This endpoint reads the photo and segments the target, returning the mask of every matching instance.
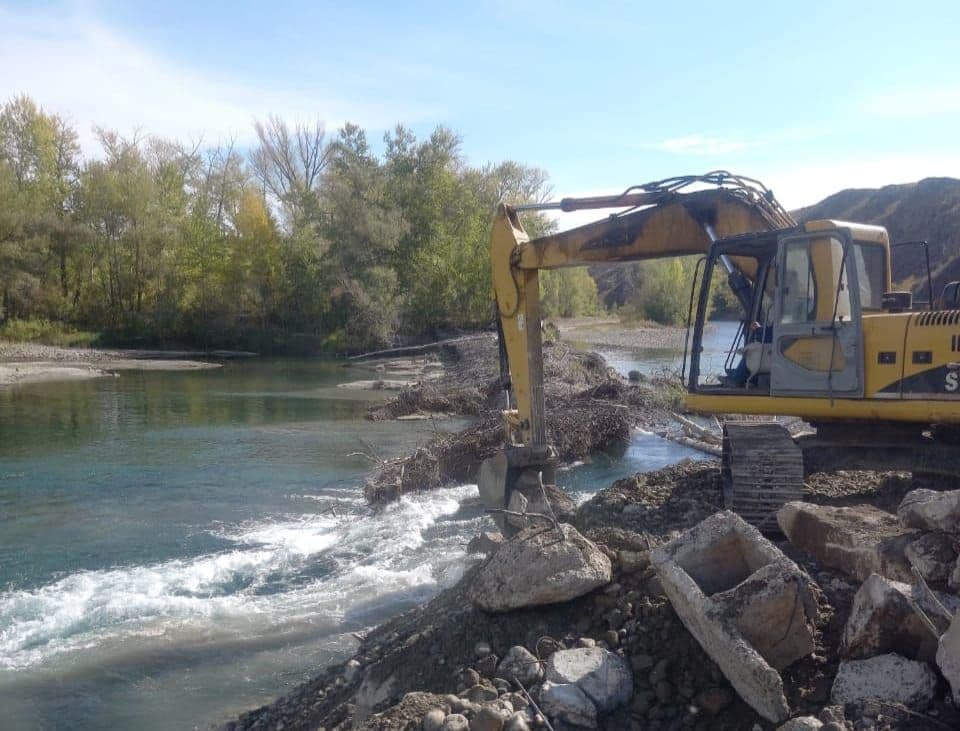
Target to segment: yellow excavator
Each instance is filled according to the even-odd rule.
[[[937,302],[914,303],[912,293],[892,290],[891,245],[883,227],[832,220],[817,220],[798,225],[764,185],[752,179],[719,171],[704,175],[679,177],[637,186],[611,197],[567,198],[555,203],[498,206],[491,237],[492,279],[500,342],[506,448],[482,464],[478,481],[483,500],[489,508],[508,509],[518,491],[527,503],[539,483],[553,482],[555,462],[544,405],[539,274],[541,270],[694,255],[701,257],[692,287],[683,374],[687,410],[699,414],[795,416],[813,428],[796,437],[775,420],[728,419],[723,425],[722,473],[726,506],[763,528],[775,528],[775,510],[787,500],[802,499],[804,474],[831,469],[873,469],[958,474],[960,432],[960,285],[951,282]],[[740,323],[721,370],[714,372],[702,354],[711,296],[717,287],[728,287],[740,308]],[[622,209],[618,213],[577,228],[531,240],[520,223],[519,212],[547,210]]]

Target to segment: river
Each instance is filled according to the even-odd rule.
[[[123,372],[117,378],[0,388],[0,702],[4,728],[125,729],[205,728],[275,698],[351,652],[356,642],[351,633],[375,625],[455,583],[469,564],[465,543],[488,523],[475,502],[476,486],[466,485],[409,496],[378,515],[366,509],[360,491],[372,451],[381,457],[402,453],[430,438],[435,426],[429,422],[371,423],[362,418],[372,394],[335,388],[339,382],[369,377],[369,373],[318,360],[255,360],[204,372]],[[647,433],[637,433],[627,451],[563,471],[558,479],[581,501],[621,476],[701,455]],[[637,354],[615,362],[626,371],[644,359]],[[465,421],[439,421],[440,428],[454,430]]]

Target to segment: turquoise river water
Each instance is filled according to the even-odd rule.
[[[336,383],[367,377],[369,373],[322,361],[254,361],[194,372],[124,372],[117,378],[0,388],[0,704],[3,728],[126,729],[207,728],[281,695],[328,663],[347,657],[356,643],[350,633],[376,624],[454,584],[472,560],[465,553],[466,542],[488,523],[475,503],[476,486],[466,485],[410,496],[377,515],[365,508],[360,490],[371,463],[364,454],[397,455],[430,438],[435,427],[428,422],[372,423],[362,419],[372,395],[336,388]],[[637,433],[624,454],[602,456],[562,473],[559,480],[581,500],[623,475],[660,467],[696,453],[647,433]],[[638,363],[620,353],[616,365],[627,371]],[[460,429],[464,421],[442,421],[442,429]]]

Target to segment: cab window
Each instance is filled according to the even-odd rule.
[[[882,310],[882,298],[885,288],[885,251],[883,246],[854,242],[853,251],[860,296],[861,308],[869,310]]]
[[[782,283],[782,305],[780,315],[780,323],[797,323],[814,321],[816,317],[816,288],[808,242],[804,241],[789,242],[786,247]]]

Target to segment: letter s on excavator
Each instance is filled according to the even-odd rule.
[[[951,282],[938,302],[915,310],[911,293],[891,291],[891,247],[885,228],[826,219],[798,225],[766,187],[752,179],[720,171],[704,175],[673,178],[634,187],[617,196],[569,199],[554,203],[498,207],[491,238],[492,285],[498,318],[502,382],[506,394],[504,451],[482,463],[478,481],[485,506],[497,510],[545,501],[542,482],[554,482],[556,461],[545,414],[539,290],[539,270],[692,255],[703,256],[702,276],[693,284],[697,310],[688,326],[689,366],[684,362],[687,410],[705,414],[789,415],[802,418],[817,431],[793,437],[776,421],[725,421],[722,471],[725,503],[762,529],[776,529],[775,512],[787,500],[802,499],[804,472],[855,467],[957,474],[960,458],[960,396],[955,385],[960,362],[960,285]],[[713,374],[701,355],[711,284],[723,277],[741,307],[739,327],[722,372]],[[546,208],[567,211],[608,208],[627,209],[594,223],[530,241],[518,218],[518,211]],[[738,354],[744,356],[741,366],[730,367]],[[498,514],[500,529],[510,524]]]

